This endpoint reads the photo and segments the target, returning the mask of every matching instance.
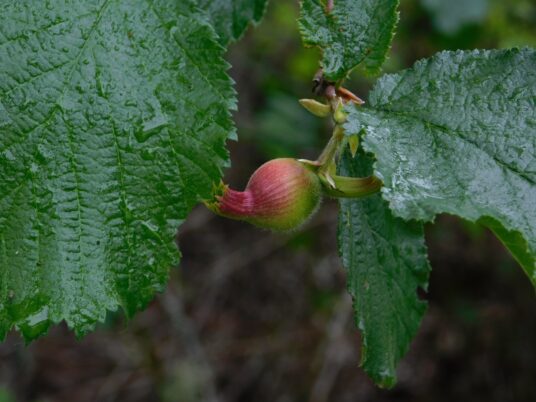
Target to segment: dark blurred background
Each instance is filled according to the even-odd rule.
[[[110,315],[96,332],[79,341],[63,324],[51,330],[49,335],[27,346],[16,332],[0,345],[0,402],[155,401],[287,402],[436,401],[536,401],[536,295],[528,279],[496,239],[482,227],[445,215],[426,228],[433,270],[428,297],[430,307],[407,357],[399,364],[399,384],[392,390],[378,390],[359,368],[359,335],[353,323],[350,299],[345,290],[345,273],[338,258],[336,240],[337,202],[326,200],[320,212],[304,229],[292,234],[276,234],[214,216],[202,207],[196,208],[177,236],[183,255],[181,266],[172,270],[168,290],[128,323],[120,313]],[[229,143],[233,164],[225,179],[237,188],[243,186],[254,169],[268,159],[281,156],[314,158],[328,138],[328,125],[300,108],[296,99],[310,96],[311,79],[317,67],[318,51],[302,48],[296,25],[297,9],[296,1],[272,0],[265,21],[231,49],[228,55],[239,95],[239,111],[236,115],[240,142]],[[385,72],[394,72],[442,49],[536,46],[536,2],[532,0],[402,0],[401,20]],[[364,78],[358,69],[346,86],[364,98],[376,79]]]

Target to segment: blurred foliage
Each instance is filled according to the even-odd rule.
[[[494,0],[488,19],[483,26],[484,32],[496,40],[497,46],[503,48],[517,46],[536,46],[536,2],[533,0]]]
[[[443,50],[483,48],[502,48],[518,46],[534,46],[536,42],[536,2],[532,0],[419,0],[406,0],[401,3],[401,18],[394,44],[393,56],[398,62],[398,68],[411,66],[417,59],[430,56],[437,52]],[[446,30],[439,22],[438,18],[450,19],[449,24],[454,28]],[[392,71],[390,65],[387,70]]]
[[[173,402],[177,401],[192,402],[200,402],[204,400],[204,388],[207,381],[207,374],[205,369],[196,362],[186,359],[184,359],[176,363],[171,372],[170,378],[163,384],[162,398],[162,402]]]
[[[296,101],[296,97],[285,93],[279,93],[277,92],[272,94],[267,98],[265,107],[258,113],[256,118],[257,122],[255,130],[246,130],[242,138],[249,140],[255,141],[262,152],[271,157],[282,157],[290,155],[298,155],[309,147],[318,148],[319,146],[317,133],[319,128],[319,120],[304,109]]]
[[[488,12],[489,4],[489,0],[473,0],[469,1],[465,0],[421,0],[422,5],[425,7],[432,17],[435,28],[440,32],[449,35],[453,34],[460,30],[463,26],[473,23],[482,23]]]
[[[2,387],[0,387],[0,402],[15,402],[15,400],[10,392],[6,389]]]
[[[322,144],[320,137],[324,123],[307,112],[298,104],[298,99],[311,96],[311,79],[316,71],[319,52],[315,49],[302,47],[296,22],[297,8],[293,2],[271,2],[264,22],[231,49],[230,56],[233,67],[231,71],[238,84],[239,102],[240,112],[237,116],[239,140],[244,143],[250,143],[267,159],[283,156],[303,157],[308,154],[312,155],[319,150]]]

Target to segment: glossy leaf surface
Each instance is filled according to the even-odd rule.
[[[536,52],[530,49],[497,51],[472,51],[442,52],[429,59],[418,62],[414,67],[397,74],[384,76],[377,84],[370,97],[370,108],[349,108],[349,121],[346,127],[349,134],[365,131],[364,147],[377,156],[375,171],[385,183],[383,195],[396,215],[407,219],[432,220],[437,213],[449,213],[474,221],[484,218],[522,265],[532,282],[536,285]]]
[[[341,200],[341,209],[339,217],[339,248],[343,263],[347,271],[347,287],[353,298],[356,324],[360,330],[362,342],[361,355],[361,364],[365,370],[378,385],[391,388],[396,382],[396,368],[398,363],[408,350],[410,343],[417,331],[426,308],[426,303],[418,298],[417,288],[427,289],[429,268],[422,224],[415,222],[407,222],[394,216],[379,193],[363,199]],[[341,174],[358,177],[368,176],[372,170],[372,159],[360,151],[353,159],[348,153],[343,159],[340,165]]]
[[[323,53],[321,65],[327,78],[335,81],[345,78],[348,73],[359,64],[364,63],[366,71],[372,74],[378,73],[384,61],[391,44],[398,18],[398,0],[334,0],[333,9],[327,10],[327,1],[315,0],[302,0],[301,5],[301,17],[299,22],[303,40],[306,45],[319,47]]]
[[[221,44],[227,44],[240,38],[250,24],[256,24],[262,19],[269,0],[198,0],[200,6],[207,12],[214,27],[220,38]]]
[[[229,110],[235,106],[234,93],[214,30],[194,3],[188,1],[138,0],[128,2],[110,1],[4,1],[0,2],[3,19],[0,28],[0,229],[0,339],[15,325],[28,340],[45,332],[51,324],[64,320],[80,335],[88,331],[110,311],[122,306],[129,315],[143,307],[166,283],[169,268],[178,262],[179,255],[174,241],[177,228],[200,198],[208,197],[227,160],[225,141],[234,131]]]

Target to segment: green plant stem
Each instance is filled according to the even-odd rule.
[[[333,132],[332,136],[324,149],[320,155],[317,160],[319,166],[319,172],[325,172],[329,167],[330,162],[333,161],[339,149],[341,144],[344,137],[344,133],[343,129],[340,125],[336,125]]]

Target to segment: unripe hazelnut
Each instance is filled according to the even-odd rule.
[[[216,196],[214,201],[206,204],[210,209],[220,215],[234,219],[243,220],[260,227],[278,231],[292,230],[303,224],[317,209],[320,203],[322,191],[320,180],[311,169],[295,159],[287,158],[280,158],[269,161],[258,168],[251,177],[244,191],[237,191],[223,186],[222,194]]]

